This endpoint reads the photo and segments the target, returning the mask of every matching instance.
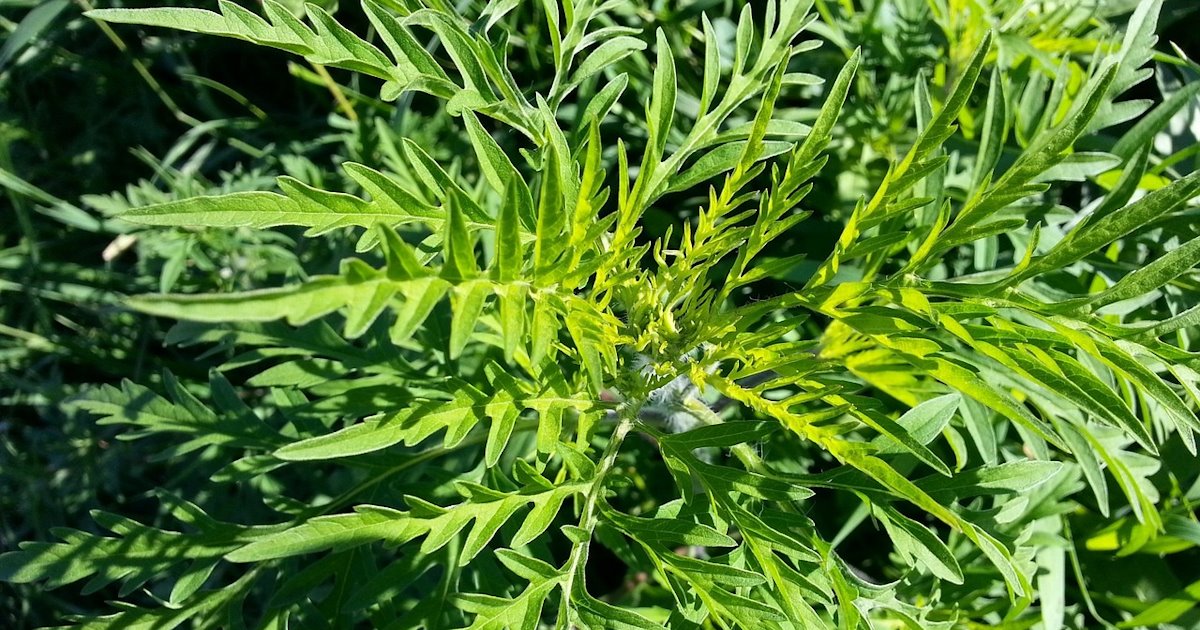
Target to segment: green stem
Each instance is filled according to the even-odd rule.
[[[611,471],[623,441],[634,425],[634,421],[641,405],[623,407],[620,419],[603,453],[587,494],[578,527],[584,532],[573,545],[570,556],[565,567],[565,579],[562,586],[563,602],[557,624],[557,628],[562,629],[569,627],[568,610],[572,595],[577,585],[576,579],[582,579],[584,566],[586,562],[588,545],[598,521],[598,505],[607,475]]]
[[[201,121],[184,112],[153,76],[142,61],[134,57],[125,43],[107,23],[100,21],[94,21],[105,35],[122,53],[127,55],[135,70],[168,109],[172,112],[176,119],[185,124],[193,127],[200,125]],[[89,0],[77,0],[78,4],[86,11],[95,10]]]
[[[320,78],[321,82],[329,91],[333,97],[338,107],[347,118],[353,122],[358,123],[358,116],[352,105],[346,97],[338,83],[332,77],[327,70],[324,65],[310,61],[310,65]]]
[[[1113,624],[1100,615],[1090,594],[1089,588],[1080,563],[1074,538],[1070,525],[1068,516],[1060,516],[1063,529],[1064,536],[1068,542],[1067,552],[1070,559],[1074,575],[1079,585],[1079,591],[1086,607],[1093,618],[1106,628],[1116,628]]]
[[[10,187],[6,186],[6,195],[12,203],[17,219],[18,227],[28,258],[24,265],[26,274],[22,283],[22,289],[27,295],[33,310],[33,316],[43,332],[51,335],[51,318],[39,294],[34,289],[37,285],[37,276],[41,266],[41,253],[38,234],[29,206],[24,198]],[[0,146],[0,168],[15,173],[7,139]]]

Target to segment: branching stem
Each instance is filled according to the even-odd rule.
[[[598,505],[607,475],[611,471],[622,444],[633,426],[642,402],[635,405],[624,405],[619,412],[619,420],[601,457],[590,487],[587,492],[579,523],[581,537],[573,545],[570,556],[565,567],[565,577],[562,588],[564,598],[557,625],[561,629],[567,628],[569,623],[567,611],[576,585],[576,579],[582,576],[587,557],[588,546],[598,520]]]

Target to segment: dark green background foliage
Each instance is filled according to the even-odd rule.
[[[0,626],[404,628],[1002,628],[1197,627],[1200,623],[1199,431],[1200,195],[1200,8],[1188,0],[778,0],[745,6],[736,2],[385,0],[182,5],[10,0],[0,3],[0,177],[5,210],[0,239]]]

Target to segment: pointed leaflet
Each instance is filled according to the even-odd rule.
[[[602,121],[606,119],[612,107],[623,93],[628,83],[628,75],[623,73],[617,76],[591,98],[583,112],[582,120],[591,120]]]
[[[457,194],[455,201],[460,203],[460,209],[464,214],[469,226],[473,228],[477,226],[490,227],[494,219],[461,187],[457,178],[453,177],[441,166],[419,145],[405,137],[402,143],[404,161],[418,182],[426,188],[429,195],[444,201],[452,192]],[[443,218],[448,218],[444,208],[436,213]]]
[[[1123,428],[1149,451],[1156,452],[1157,448],[1144,423],[1135,416],[1121,397],[1073,357],[1054,350],[1045,351],[1031,345],[1021,348],[1035,357],[1053,373],[1060,373],[1062,378],[1042,380],[1054,391],[1067,397],[1078,405],[1081,409],[1091,411],[1096,417],[1107,420],[1109,424]],[[1030,368],[1030,360],[1023,360],[1022,365]],[[1014,357],[1020,357],[1019,351],[1012,351]],[[1036,377],[1045,373],[1033,370]]]
[[[678,518],[646,518],[631,516],[604,506],[602,512],[605,521],[639,541],[649,545],[668,545],[677,544],[710,547],[735,547],[737,541],[709,526]]]
[[[1086,94],[1081,96],[1070,116],[1058,126],[1044,131],[1031,139],[1030,145],[991,187],[982,194],[972,197],[962,209],[951,226],[947,229],[937,250],[939,252],[960,243],[960,238],[972,228],[1013,202],[1045,189],[1047,185],[1034,183],[1036,178],[1064,160],[1067,152],[1084,132],[1104,100],[1104,95],[1116,75],[1116,65],[1108,64],[1089,80]]]
[[[1031,430],[1039,437],[1066,451],[1065,445],[1050,425],[1032,413],[1008,392],[995,386],[977,373],[954,362],[940,358],[934,358],[936,365],[933,369],[926,369],[926,373],[998,413],[1006,418]]]
[[[518,382],[495,364],[488,364],[487,371],[490,379],[497,390],[491,401],[493,405],[489,406],[486,411],[490,420],[488,436],[485,447],[485,466],[492,467],[496,465],[513,432],[520,413],[530,403],[512,404],[497,408],[494,403],[513,402],[525,396]]]
[[[412,402],[407,408],[353,424],[335,432],[294,442],[275,451],[274,456],[287,461],[324,460],[370,453],[401,443],[413,446],[444,428],[448,437],[457,435],[459,440],[472,428],[485,418],[500,419],[508,426],[497,430],[493,450],[504,446],[498,442],[502,432],[505,439],[512,433],[512,420],[527,408],[542,409],[552,406],[570,407],[584,412],[592,406],[588,400],[568,397],[552,392],[528,396],[520,393],[511,380],[497,377],[497,388],[503,391],[490,396],[465,383],[459,383],[453,400],[433,400]]]
[[[408,29],[402,26],[397,18],[391,11],[375,0],[363,0],[362,5],[364,12],[400,65],[427,79],[440,79],[448,82],[449,78],[429,52],[416,40]],[[269,4],[274,0],[269,0]]]
[[[532,320],[530,324],[530,362],[534,365],[540,365],[547,356],[553,357],[554,343],[558,338],[560,327],[560,322],[554,306],[550,302],[550,298],[546,296],[539,296],[534,299]]]
[[[1028,578],[1015,565],[1009,552],[992,537],[985,532],[936,501],[912,482],[898,473],[883,461],[870,455],[854,455],[847,458],[847,462],[899,496],[909,501],[962,533],[975,543],[1000,571],[1012,593],[1021,596],[1027,595],[1031,588]]]
[[[381,224],[377,224],[377,231],[381,234],[380,239],[386,263],[386,270],[388,277],[394,280],[407,280],[430,275],[430,270],[421,263],[414,247],[405,241],[392,229]]]
[[[808,135],[795,153],[795,163],[805,165],[815,160],[820,152],[824,150],[829,141],[831,131],[839,115],[847,97],[851,83],[857,71],[861,58],[861,51],[856,49],[839,72],[816,118]]]
[[[284,194],[264,192],[242,192],[206,197],[197,197],[132,209],[120,215],[123,220],[144,225],[223,228],[244,227],[265,228],[286,225],[295,225],[309,228],[306,234],[316,236],[344,226],[370,227],[379,222],[392,226],[422,221],[438,228],[443,220],[440,213],[420,200],[387,175],[357,163],[347,162],[342,167],[373,196],[370,202],[351,195],[320,190],[289,177],[281,177],[277,180]]]
[[[460,566],[469,563],[495,535],[501,526],[530,504],[535,508],[547,502],[562,500],[585,489],[585,484],[565,484],[555,487],[542,479],[540,484],[509,493],[498,492],[476,484],[458,483],[458,489],[466,500],[454,505],[441,507],[414,497],[406,498],[412,509],[407,511],[372,505],[360,505],[351,513],[317,517],[280,532],[266,534],[226,555],[224,559],[234,562],[254,562],[314,553],[327,550],[342,551],[364,544],[380,541],[400,545],[425,536],[420,553],[431,554],[469,527],[468,534],[459,556]]]
[[[120,388],[107,385],[87,390],[78,398],[67,403],[69,408],[80,408],[99,416],[99,425],[127,425],[119,438],[129,440],[164,432],[180,434],[188,439],[175,445],[173,452],[180,454],[212,445],[236,448],[270,448],[278,445],[283,438],[253,414],[239,409],[210,409],[177,384],[168,372],[165,379],[172,401],[157,395],[151,390],[126,380],[122,382]],[[219,374],[214,373],[211,380],[214,389],[228,385]]]
[[[476,262],[474,250],[474,240],[467,226],[461,204],[462,194],[452,189],[448,193],[444,204],[449,217],[444,226],[442,238],[443,252],[443,262],[442,277],[452,281],[458,281],[474,276],[476,271]]]
[[[1064,425],[1062,435],[1081,470],[1086,481],[1096,499],[1099,513],[1107,518],[1110,513],[1108,483],[1104,475],[1101,458],[1082,434],[1088,427],[1077,428],[1072,425]]]
[[[971,59],[958,78],[950,94],[942,108],[927,127],[921,134],[916,143],[895,170],[898,175],[906,173],[909,168],[920,163],[946,140],[954,131],[953,123],[966,103],[976,83],[985,59],[991,48],[992,32],[988,31],[974,53]]]
[[[963,575],[962,570],[954,555],[936,535],[924,526],[906,517],[890,505],[872,505],[872,509],[882,512],[885,516],[882,521],[897,551],[916,560],[914,565],[928,570],[938,577],[955,584],[963,584]]]
[[[1101,128],[1115,124],[1127,118],[1129,114],[1121,115],[1122,106],[1133,106],[1132,114],[1139,115],[1145,111],[1150,101],[1128,101],[1116,103],[1111,102],[1134,86],[1152,75],[1154,71],[1142,67],[1151,60],[1158,38],[1156,34],[1158,18],[1163,4],[1162,0],[1148,0],[1136,3],[1136,7],[1125,26],[1123,39],[1115,56],[1119,71],[1101,108],[1094,127]]]
[[[753,19],[751,6],[746,4],[739,15],[734,41],[734,50],[733,71],[735,75],[744,73],[750,56],[750,47],[752,46],[754,29],[752,21]]]
[[[524,336],[527,286],[513,282],[521,276],[523,269],[523,252],[518,230],[521,216],[533,213],[528,189],[520,178],[508,181],[496,222],[495,256],[491,269],[491,276],[503,285],[496,287],[499,309],[502,339],[505,360],[511,362]]]
[[[567,88],[576,86],[586,79],[612,66],[623,59],[646,48],[646,43],[640,38],[627,35],[619,35],[603,42],[585,56],[576,69]]]
[[[476,616],[465,630],[506,630],[511,628],[530,629],[538,628],[542,609],[551,592],[558,587],[560,579],[543,579],[533,579],[529,586],[519,594],[511,599],[476,593],[468,593],[460,594],[455,597],[455,605],[462,610]]]
[[[687,467],[709,492],[727,492],[734,496],[744,496],[779,502],[788,502],[805,499],[813,495],[810,490],[794,483],[729,466],[721,466],[707,463],[696,457],[686,450],[670,446],[668,458],[674,458]]]
[[[345,309],[345,321],[343,335],[348,339],[353,339],[363,335],[374,322],[391,304],[393,298],[403,286],[398,283],[388,282],[377,282],[372,285],[374,290],[368,295],[364,295],[365,299],[352,300],[347,303]]]
[[[913,455],[921,461],[929,465],[942,474],[949,475],[950,471],[946,464],[923,443],[907,429],[879,412],[869,409],[851,405],[847,412],[854,416],[867,425],[879,432],[898,448]],[[825,398],[828,403],[839,405],[849,403],[844,398],[838,395],[832,395]]]
[[[980,190],[992,174],[1004,147],[1010,121],[1007,111],[1007,97],[998,68],[994,68],[989,81],[989,89],[985,109],[982,135],[972,177],[972,189]]]
[[[554,263],[565,244],[563,234],[567,224],[567,212],[564,202],[564,189],[561,174],[561,161],[568,158],[559,154],[558,147],[553,143],[548,143],[544,150],[541,186],[537,211],[536,238],[534,248],[534,263],[535,275],[539,276],[548,272],[550,266]]]
[[[1107,290],[1090,298],[1093,308],[1140,296],[1162,287],[1181,275],[1193,269],[1200,261],[1200,238],[1194,238],[1181,246],[1152,261],[1147,265],[1131,272]]]
[[[392,330],[392,339],[398,343],[408,338],[422,324],[450,286],[446,280],[430,276],[399,280],[393,279],[391,268],[377,271],[358,259],[346,259],[340,276],[315,276],[307,282],[290,287],[259,290],[231,294],[136,296],[128,299],[128,303],[137,310],[154,315],[199,322],[261,322],[282,319],[293,325],[301,325],[343,308],[347,308],[347,333],[362,333],[388,307],[392,296],[403,297]],[[403,270],[411,270],[401,253],[395,264]],[[406,251],[401,247],[388,250],[392,252]]]
[[[452,311],[451,330],[449,345],[449,353],[452,360],[460,356],[475,328],[476,323],[484,308],[486,297],[492,292],[493,288],[490,284],[484,281],[474,281],[454,287],[451,293],[451,307]]]
[[[191,561],[207,563],[236,548],[242,527],[211,521],[218,526],[208,531],[183,533],[155,528],[107,513],[96,511],[92,515],[102,527],[116,533],[118,537],[104,536],[66,528],[54,528],[54,535],[63,542],[28,542],[20,544],[20,550],[0,554],[0,580],[18,584],[42,582],[46,588],[54,588],[91,577],[88,590],[96,590],[117,581],[123,583],[123,597],[130,586],[136,587],[170,573],[182,563]]]
[[[308,2],[304,8],[309,21],[313,24],[316,35],[314,42],[316,51],[329,59],[331,65],[339,65],[348,69],[390,80],[395,74],[395,65],[378,49],[356,35],[333,18],[331,14],[323,8]],[[223,9],[228,0],[221,0]],[[384,73],[377,70],[384,69]]]
[[[340,67],[374,76],[385,80],[400,79],[399,68],[380,51],[338,24],[327,12],[313,5],[307,6],[308,16],[314,27],[307,27],[291,16],[286,9],[274,8],[267,13],[279,23],[273,24],[236,4],[222,0],[219,4],[220,13],[205,10],[185,8],[105,9],[87,11],[89,17],[106,22],[155,26],[240,39],[302,55],[315,63]]]
[[[736,141],[722,144],[703,155],[685,170],[671,179],[667,192],[675,192],[687,190],[702,182],[740,167],[748,167],[757,159],[767,159],[786,152],[794,147],[790,142],[772,141],[759,143],[756,157],[747,161],[751,145],[745,141]]]
[[[904,448],[904,450],[943,474],[950,475],[948,467],[925,444],[918,441],[905,429],[879,411],[857,406],[838,394],[819,395],[831,408],[808,413],[793,413],[786,402],[768,400],[756,392],[742,387],[730,380],[716,375],[706,377],[706,382],[726,396],[739,402],[762,414],[776,419],[802,437],[820,442],[820,432],[812,429],[813,416],[838,417],[844,413],[851,415]],[[819,388],[819,383],[799,381],[806,388]]]
[[[721,67],[719,41],[707,14],[701,14],[705,46],[705,58],[703,76],[703,84],[698,112],[701,117],[707,113],[714,99],[721,75]]]
[[[491,100],[495,97],[491,83],[484,68],[484,61],[471,36],[463,30],[459,20],[437,11],[419,11],[411,14],[405,21],[408,25],[419,25],[428,28],[437,34],[449,55],[463,82],[464,92],[475,92],[482,96],[485,101]]]
[[[598,122],[591,118],[587,123],[587,132],[582,171],[578,193],[569,228],[572,267],[576,266],[582,258],[584,250],[593,245],[587,242],[589,233],[597,224],[597,213],[610,192],[604,185],[605,174],[603,170],[601,156],[603,149],[599,132]]]
[[[656,48],[657,54],[649,112],[647,120],[652,146],[656,155],[661,156],[665,150],[667,137],[671,128],[676,104],[676,72],[673,55],[663,29],[659,28],[656,32]]]
[[[474,149],[482,171],[493,189],[501,192],[511,185],[524,185],[524,181],[508,157],[492,137],[479,122],[474,113],[464,110],[462,114],[463,120],[468,132],[468,136]]]
[[[527,293],[527,287],[519,284],[512,284],[497,288],[497,298],[499,302],[499,313],[505,361],[512,362],[518,348],[521,347],[525,330]]]
[[[857,70],[860,60],[860,52],[856,50],[840,72],[817,118],[809,135],[793,156],[791,163],[803,165],[813,161],[826,146],[830,139],[830,133],[845,101],[852,80]],[[825,284],[837,273],[843,253],[851,246],[858,236],[857,224],[864,210],[864,200],[860,198],[832,252],[805,284],[805,289]]]
[[[443,428],[463,434],[462,425],[472,427],[484,417],[487,400],[478,392],[465,388],[451,401],[419,401],[411,403],[408,408],[353,424],[335,432],[298,441],[276,450],[274,456],[287,461],[303,461],[322,460],[353,456],[377,451],[400,443],[415,444]],[[511,401],[499,404],[511,405]]]
[[[961,403],[961,397],[957,394],[947,394],[924,402],[911,409],[895,422],[913,437],[918,443],[927,444],[931,441],[946,427]],[[878,453],[899,453],[908,451],[900,444],[892,441],[884,436],[880,436],[873,441],[879,448]]]
[[[1021,273],[1014,276],[1011,281],[1021,280],[1054,270],[1061,269],[1106,245],[1174,211],[1200,193],[1200,171],[1188,175],[1146,195],[1137,201],[1095,221],[1082,225],[1070,233],[1046,254],[1037,258]]]
[[[769,80],[768,87],[764,93],[758,110],[752,124],[751,131],[737,162],[737,166],[734,172],[734,178],[745,174],[756,161],[760,158],[763,151],[763,141],[766,135],[768,125],[774,114],[775,101],[778,97],[787,65],[781,62]]]
[[[532,213],[532,205],[528,189],[518,177],[509,182],[504,189],[504,195],[496,222],[495,258],[491,269],[493,277],[501,283],[507,283],[517,279],[521,275],[523,262],[522,247],[519,236],[520,218],[525,211]]]
[[[250,291],[225,295],[182,295],[138,296],[129,299],[130,305],[138,310],[155,315],[193,321],[215,322],[238,321],[268,321],[285,318],[293,325],[302,324],[332,312],[348,304],[369,301],[380,283],[392,283],[380,271],[371,268],[359,259],[346,259],[340,276],[316,276],[304,283],[290,287]],[[393,283],[399,286],[407,283]]]
[[[1128,161],[1144,148],[1153,146],[1155,136],[1165,128],[1173,117],[1184,107],[1195,103],[1196,96],[1200,93],[1200,82],[1192,81],[1182,86],[1153,110],[1138,120],[1113,146],[1109,152]]]
[[[425,277],[411,282],[403,303],[400,308],[395,311],[395,320],[390,331],[390,337],[393,343],[399,344],[409,339],[429,316],[433,309],[441,300],[451,285],[445,280],[435,277]]]
[[[267,535],[226,555],[225,559],[231,562],[253,562],[317,552],[328,549],[343,550],[359,545],[380,540],[384,540],[399,544],[414,539],[422,533],[419,523],[407,513],[380,506],[363,505],[356,507],[356,513],[319,517],[280,533]]]

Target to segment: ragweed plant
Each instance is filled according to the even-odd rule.
[[[693,26],[705,41],[698,91],[681,91],[676,52],[661,29],[649,43],[627,20],[623,1],[540,4],[553,61],[538,89],[523,88],[510,72],[508,15],[519,3],[494,1],[467,17],[441,2],[363,1],[377,46],[311,4],[304,22],[273,0],[263,0],[264,17],[224,0],[218,12],[184,8],[97,10],[93,19],[234,37],[378,79],[381,99],[429,98],[454,117],[474,154],[447,166],[414,142],[402,142],[387,169],[349,161],[342,166],[355,191],[335,191],[281,176],[277,192],[235,192],[136,208],[119,216],[138,225],[217,228],[305,227],[309,238],[355,231],[358,251],[333,272],[277,288],[218,294],[143,294],[128,301],[138,311],[179,320],[170,343],[208,346],[226,358],[203,390],[164,373],[161,392],[133,383],[97,388],[72,403],[127,431],[128,439],[170,436],[168,457],[198,461],[208,481],[160,493],[167,518],[147,524],[102,511],[94,517],[111,535],[60,530],[61,543],[30,543],[0,558],[3,578],[55,587],[84,580],[86,592],[120,583],[114,614],[81,622],[96,627],[256,626],[736,628],[1064,626],[1067,557],[1079,567],[1067,514],[1078,501],[1119,525],[1110,535],[1125,551],[1184,539],[1189,490],[1163,495],[1151,481],[1167,448],[1195,450],[1200,364],[1191,348],[1200,307],[1183,307],[1200,253],[1190,201],[1200,193],[1200,173],[1146,172],[1153,138],[1180,105],[1131,99],[1127,91],[1149,77],[1159,3],[1143,3],[1120,38],[1090,51],[1086,68],[1064,64],[1051,81],[1017,85],[1001,73],[983,74],[996,46],[987,31],[935,99],[922,76],[913,82],[915,133],[874,190],[860,199],[826,257],[772,248],[820,209],[806,206],[861,60],[854,51],[804,123],[779,114],[789,90],[816,82],[803,67],[810,2],[784,0],[741,11],[731,43],[704,16]],[[1032,234],[1008,264],[973,272],[957,262],[980,240],[1027,228]],[[867,518],[887,533],[892,551],[886,566],[855,567],[844,543]],[[677,192],[699,192],[703,203],[659,238],[642,234],[647,212]],[[624,61],[652,67],[634,129],[607,126],[630,102]],[[1116,173],[1095,203],[1064,216],[1052,211],[1075,182]],[[1142,264],[1120,263],[1143,241],[1165,238],[1178,245]],[[982,102],[978,143],[958,142],[957,120]],[[815,519],[822,503],[854,501],[835,528]],[[805,261],[814,272],[791,287],[764,281]],[[1098,132],[1135,119],[1112,146],[1097,148]]]

